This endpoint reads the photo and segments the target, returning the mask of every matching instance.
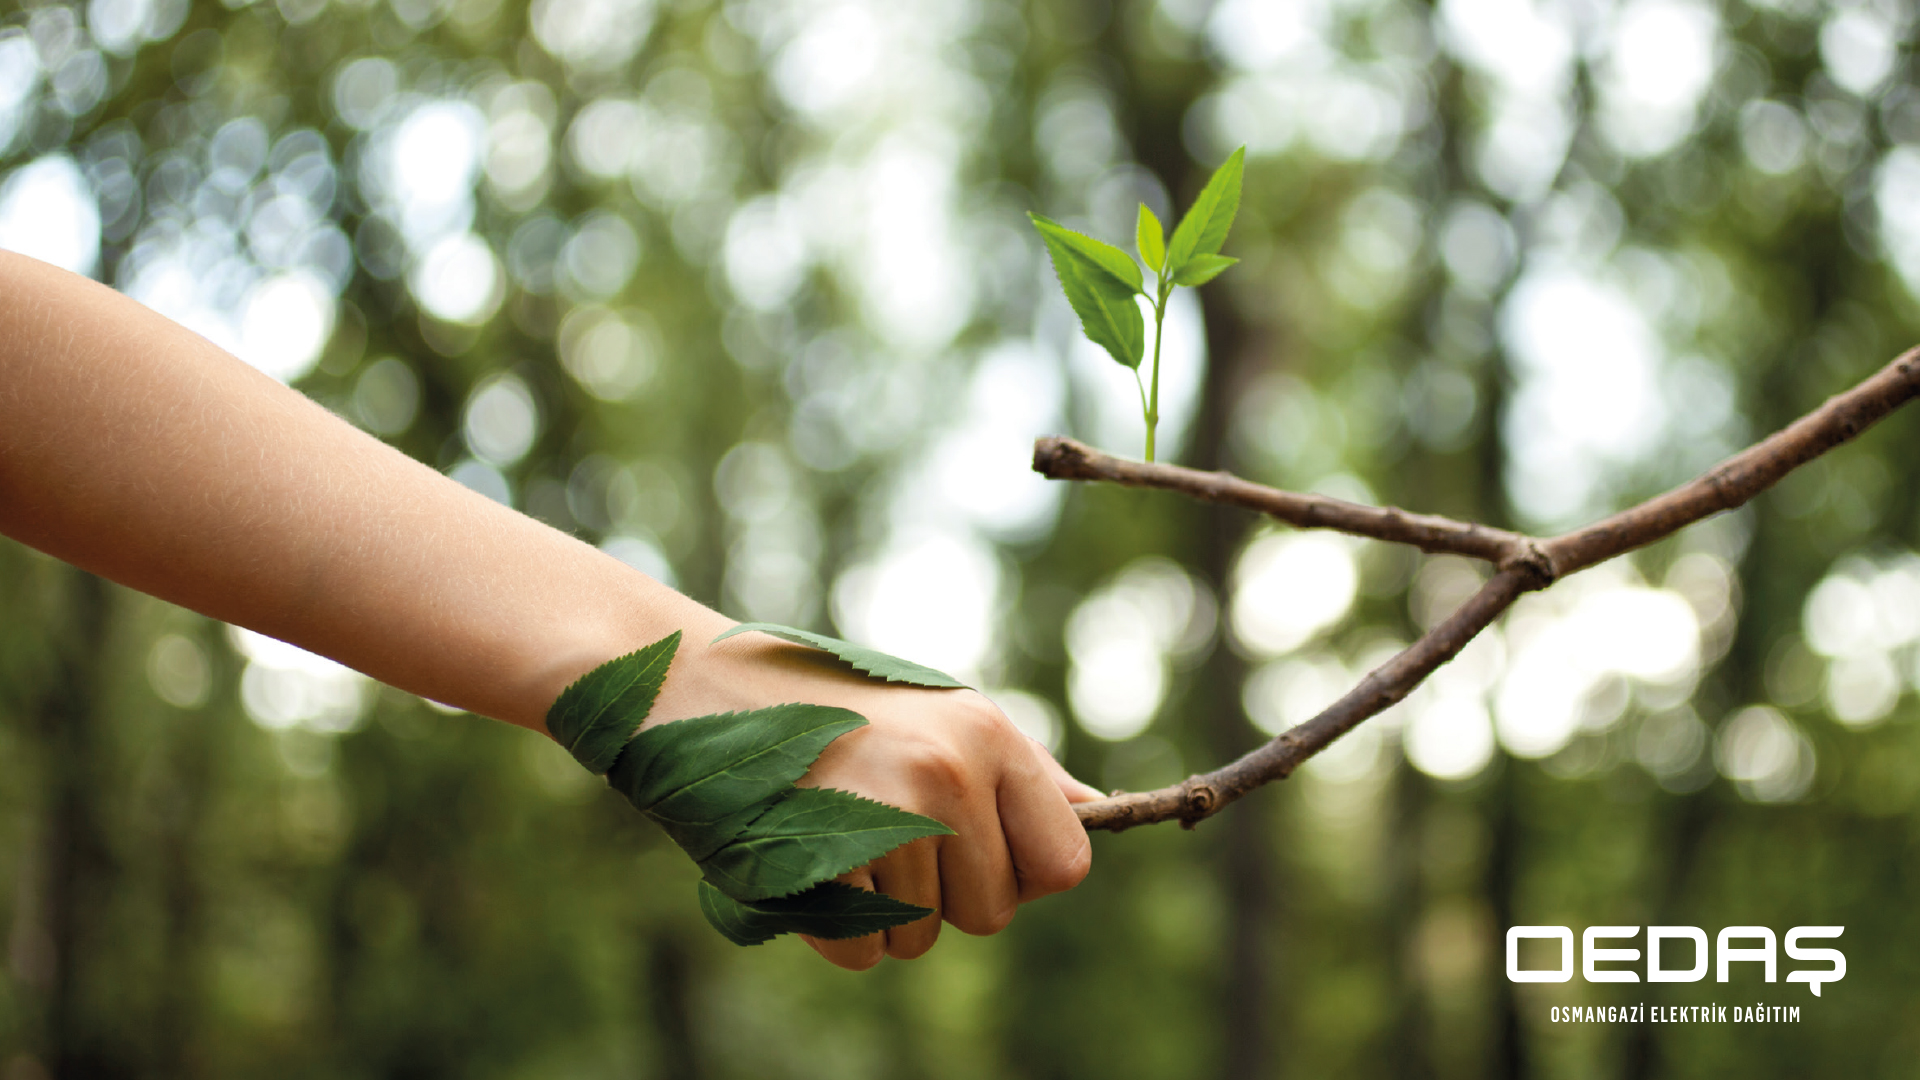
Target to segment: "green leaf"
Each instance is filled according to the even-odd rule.
[[[675,653],[681,636],[678,630],[666,638],[593,669],[564,690],[547,713],[548,732],[585,767],[595,774],[606,774],[623,747],[648,714]]]
[[[656,820],[697,861],[702,861],[737,836],[756,817],[791,788],[832,740],[867,723],[863,717],[845,709],[809,704],[788,704],[742,713],[717,714],[672,722],[643,730],[631,740],[613,765],[608,781],[640,809]]]
[[[700,885],[702,909],[716,928],[738,944],[754,944],[793,930],[831,939],[860,936],[929,916],[934,912],[829,880],[918,838],[952,833],[939,822],[845,792],[794,787],[830,742],[868,722],[848,709],[794,703],[748,712],[695,717],[638,730],[652,706],[680,642],[679,633],[594,669],[563,691],[547,714],[548,729],[586,768],[602,774],[700,863],[709,880]],[[836,654],[859,669],[887,680],[947,687],[962,685],[942,673],[830,638],[784,627],[752,624],[730,631],[762,630]]]
[[[942,672],[871,649],[831,637],[777,624],[765,623],[743,623],[714,638],[714,643],[736,635],[752,631],[766,633],[787,641],[831,653],[860,671],[886,681],[936,688],[965,688],[965,684]]]
[[[758,816],[734,840],[711,855],[702,864],[707,881],[735,900],[750,902],[796,893],[814,884],[867,864],[907,842],[931,836],[954,834],[951,829],[937,821],[843,791],[799,787]]]
[[[1210,254],[1194,256],[1174,276],[1175,285],[1192,287],[1202,285],[1216,277],[1227,268],[1239,262],[1237,258]]]
[[[1161,269],[1166,254],[1164,231],[1158,219],[1146,204],[1140,203],[1136,228],[1136,244],[1142,259],[1150,270],[1157,272]]]
[[[1121,253],[1039,216],[1030,214],[1048,249],[1056,275],[1088,338],[1103,348],[1121,365],[1136,370],[1144,356],[1145,336],[1143,316],[1134,301],[1141,280],[1137,267]],[[1134,271],[1131,280],[1115,277],[1115,270],[1103,264],[1080,245],[1079,240],[1114,252]]]
[[[1057,242],[1138,293],[1143,290],[1143,276],[1137,264],[1119,248],[1065,227],[1038,215],[1028,214],[1051,248]]]
[[[1238,208],[1245,150],[1244,146],[1235,151],[1213,175],[1177,227],[1169,244],[1167,261],[1177,275],[1194,256],[1216,254],[1224,243]]]
[[[783,933],[797,932],[828,940],[855,938],[916,921],[933,914],[933,910],[901,902],[885,895],[826,880],[801,893],[776,899],[749,903],[737,902],[703,881],[699,887],[700,905],[708,921],[730,940],[739,945],[757,945]]]

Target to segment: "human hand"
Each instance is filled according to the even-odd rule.
[[[886,955],[915,958],[934,945],[942,920],[975,935],[1004,929],[1020,903],[1074,886],[1091,865],[1088,840],[1069,804],[1100,798],[1100,792],[1070,777],[1038,743],[1019,732],[989,700],[971,690],[940,690],[883,684],[855,674],[824,654],[752,633],[707,646],[695,631],[662,688],[647,725],[694,716],[801,701],[850,709],[870,722],[831,743],[799,785],[841,789],[936,819],[956,834],[914,841],[839,879],[935,911],[934,915],[866,937],[834,941],[806,938],[828,960],[842,967],[865,970]]]

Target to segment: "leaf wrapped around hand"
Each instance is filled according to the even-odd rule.
[[[627,746],[609,774],[609,782],[643,812],[658,822],[699,863],[739,834],[744,827],[789,790],[833,739],[868,722],[849,710],[809,704],[789,704],[743,713],[716,714],[667,723],[641,731]]]
[[[693,857],[707,879],[700,885],[702,910],[713,925],[737,944],[754,944],[794,930],[828,938],[859,936],[923,918],[933,912],[830,880],[915,839],[952,833],[937,821],[842,791],[794,787],[832,740],[868,722],[848,709],[797,703],[750,711],[695,717],[642,729],[681,638],[676,634],[596,668],[564,690],[547,715],[548,730],[586,767],[601,774]],[[834,639],[784,627],[752,623],[732,631],[761,630],[834,653],[863,672],[891,681],[948,688],[962,685],[940,672]]]
[[[924,837],[954,834],[951,829],[937,821],[843,791],[799,787],[771,806],[736,838],[701,862],[707,881],[734,899],[752,901],[793,894],[815,883],[861,867],[901,845]]]
[[[746,632],[763,632],[787,641],[831,653],[863,673],[885,680],[932,688],[965,688],[965,684],[942,672],[865,647],[827,636],[791,627],[769,623],[743,623],[712,639],[715,643]]]
[[[758,945],[783,933],[795,932],[829,940],[860,937],[921,919],[934,913],[931,909],[905,903],[880,893],[863,890],[835,881],[824,881],[796,895],[752,903],[736,901],[704,881],[699,887],[701,908],[708,921],[728,939],[739,945]]]
[[[546,720],[550,734],[594,774],[605,775],[620,752],[648,714],[681,639],[678,630],[662,640],[596,667],[564,690],[549,711]]]

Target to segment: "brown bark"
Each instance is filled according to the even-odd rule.
[[[1849,440],[1920,394],[1919,346],[1900,355],[1875,374],[1775,434],[1728,459],[1695,480],[1596,523],[1548,540],[1446,519],[1274,490],[1224,474],[1123,460],[1063,438],[1043,438],[1036,443],[1034,469],[1050,478],[1096,480],[1176,491],[1204,500],[1256,509],[1299,527],[1322,528],[1489,560],[1498,568],[1489,581],[1454,613],[1379,668],[1327,709],[1225,767],[1152,792],[1126,793],[1076,807],[1086,828],[1118,830],[1171,819],[1192,825],[1258,787],[1284,777],[1339,736],[1406,697],[1426,676],[1450,659],[1525,592],[1545,588],[1559,578],[1660,540],[1699,520],[1744,504],[1798,467]]]
[[[1408,544],[1430,553],[1452,553],[1499,562],[1521,548],[1528,538],[1507,531],[1432,515],[1415,514],[1393,507],[1370,507],[1324,496],[1290,492],[1259,485],[1224,472],[1198,470],[1160,463],[1147,463],[1114,457],[1071,439],[1054,436],[1036,441],[1033,469],[1052,479],[1094,480],[1176,491],[1201,500],[1252,509],[1301,528],[1325,528],[1362,536]]]

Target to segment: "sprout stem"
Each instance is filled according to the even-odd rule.
[[[1155,324],[1151,379],[1151,396],[1144,408],[1146,432],[1144,461],[1151,463],[1155,460],[1156,430],[1159,417],[1158,400],[1162,330],[1166,304],[1171,287],[1167,281],[1163,269],[1154,306]]]

